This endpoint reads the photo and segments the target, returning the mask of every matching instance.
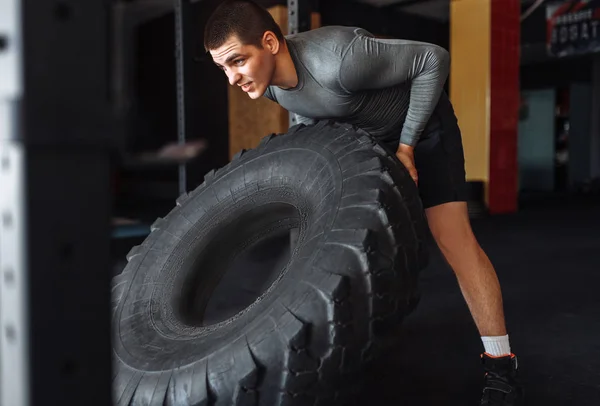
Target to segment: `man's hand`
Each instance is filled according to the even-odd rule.
[[[418,184],[418,174],[414,162],[414,147],[404,144],[400,144],[396,153],[397,158],[399,159],[401,163],[405,166],[413,180]]]

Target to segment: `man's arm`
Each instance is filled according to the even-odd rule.
[[[433,44],[395,39],[380,39],[372,37],[366,30],[358,29],[356,39],[350,44],[343,57],[339,78],[341,86],[348,92],[354,92],[389,87],[411,82],[410,100],[406,120],[401,134],[400,143],[411,146],[415,146],[436,106],[441,94],[449,72],[449,53],[443,48]]]

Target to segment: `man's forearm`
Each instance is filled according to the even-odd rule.
[[[401,136],[400,142],[408,145],[415,146],[419,139],[436,107],[443,90],[444,85],[448,74],[449,56],[446,50],[439,48],[433,57],[428,60],[427,66],[423,66],[423,72],[413,79],[411,86],[410,102]]]
[[[402,130],[400,138],[400,144],[412,147],[416,146],[420,138],[422,131],[420,132],[413,128],[408,128],[405,122]]]
[[[403,143],[399,143],[397,150],[398,151],[409,153],[414,153],[414,149],[415,147],[408,144]]]
[[[415,146],[420,138],[436,107],[443,89],[443,84],[436,83],[431,85],[424,85],[412,86],[408,111],[401,134],[400,142],[408,145]]]

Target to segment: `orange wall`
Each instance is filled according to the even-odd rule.
[[[450,43],[451,61],[450,82],[449,86],[450,96],[458,118],[462,134],[465,155],[467,179],[488,182],[489,178],[490,80],[490,14],[491,9],[490,0],[452,0],[450,7]]]

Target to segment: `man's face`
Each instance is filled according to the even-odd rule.
[[[231,85],[237,85],[253,99],[258,99],[263,95],[269,85],[275,69],[275,56],[269,38],[263,41],[263,48],[261,49],[252,45],[243,45],[234,35],[220,47],[209,51],[216,65],[225,72]]]

